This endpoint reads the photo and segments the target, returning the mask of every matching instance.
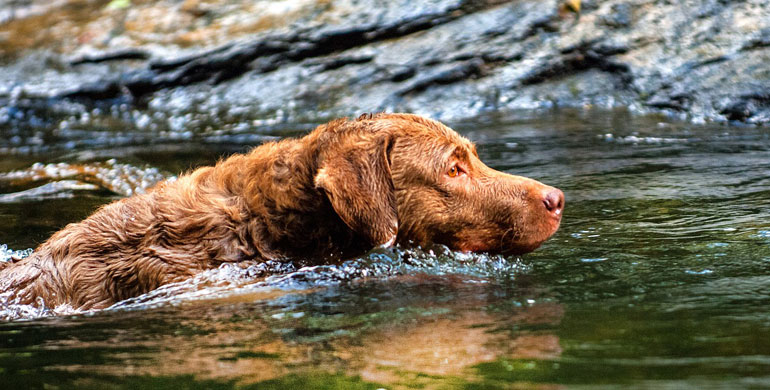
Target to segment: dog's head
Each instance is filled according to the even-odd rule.
[[[528,178],[511,175],[493,170],[481,162],[472,143],[441,123],[414,115],[400,114],[365,115],[354,121],[338,121],[318,129],[322,147],[319,156],[319,168],[314,185],[324,190],[336,212],[349,227],[371,241],[372,245],[389,245],[395,242],[420,244],[439,243],[456,250],[466,251],[520,254],[535,250],[558,229],[564,205],[564,197],[561,191]]]

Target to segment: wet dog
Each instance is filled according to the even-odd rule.
[[[39,246],[31,256],[0,269],[0,292],[12,302],[26,304],[42,301],[49,307],[67,304],[80,309],[102,308],[226,263],[280,259],[315,262],[363,253],[373,246],[443,244],[455,250],[518,254],[534,250],[558,229],[564,205],[563,192],[536,181],[495,171],[482,163],[473,144],[440,122],[409,114],[364,115],[355,120],[340,119],[320,126],[304,137],[263,144],[247,154],[234,155],[213,166],[200,168],[172,182],[163,182],[147,192],[106,205],[82,222],[70,224]]]

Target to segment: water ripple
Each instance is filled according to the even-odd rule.
[[[428,249],[414,248],[381,248],[373,250],[366,255],[345,261],[340,264],[304,265],[291,262],[271,261],[255,263],[224,264],[218,268],[203,272],[187,280],[162,286],[148,293],[116,303],[106,310],[137,310],[172,305],[177,305],[196,300],[233,299],[264,299],[289,292],[301,292],[369,279],[384,279],[405,274],[460,275],[466,283],[487,283],[491,280],[509,280],[530,269],[520,259],[486,254],[471,254],[452,251],[443,246],[435,245]],[[67,306],[49,308],[39,302],[35,305],[16,305],[0,295],[0,319],[27,319],[55,315],[84,313]],[[5,250],[9,253],[28,255],[32,250],[17,251]],[[96,311],[84,312],[90,315]]]
[[[174,177],[160,172],[157,168],[151,167],[140,168],[128,164],[118,163],[114,158],[101,163],[77,164],[60,163],[50,164],[35,163],[29,168],[0,174],[0,186],[6,186],[11,188],[28,186],[37,183],[47,183],[33,189],[0,195],[0,202],[11,202],[25,200],[36,200],[46,198],[69,191],[105,189],[123,196],[128,196],[138,193],[142,193],[162,180],[173,179]]]

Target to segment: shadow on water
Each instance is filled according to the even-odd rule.
[[[537,252],[518,258],[458,254],[441,248],[377,250],[359,258],[315,268],[289,263],[246,264],[212,270],[186,282],[167,286],[102,311],[52,316],[52,311],[5,310],[6,317],[23,315],[27,319],[0,323],[0,381],[21,387],[134,388],[589,388],[616,389],[639,388],[762,388],[770,386],[770,161],[770,134],[766,129],[680,124],[653,117],[632,117],[622,112],[560,112],[484,118],[451,125],[478,144],[481,158],[496,169],[531,177],[562,188],[568,201],[561,230]],[[26,135],[0,151],[0,242],[8,245],[0,256],[24,256],[7,250],[33,247],[66,223],[84,218],[98,206],[146,187],[156,181],[276,137],[299,134],[307,125],[228,130],[208,139],[198,132],[175,144],[173,131],[158,142],[69,144],[65,135],[51,149],[36,151]]]

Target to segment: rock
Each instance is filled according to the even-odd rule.
[[[750,39],[743,45],[742,50],[752,50],[756,49],[763,48],[770,46],[770,28],[765,28],[760,31],[755,36]]]
[[[611,5],[609,13],[604,15],[600,18],[602,24],[612,28],[626,28],[630,26],[632,22],[632,5],[627,3],[618,3]]]
[[[545,62],[539,67],[532,69],[531,73],[521,78],[519,83],[526,85],[541,83],[545,81],[567,76],[594,68],[610,73],[617,73],[624,82],[629,84],[631,76],[628,65],[611,60],[611,56],[626,52],[628,48],[607,46],[604,42],[592,41],[594,42],[581,42],[579,45],[560,50],[560,55],[553,59]]]
[[[770,92],[766,88],[761,91],[742,95],[726,101],[720,113],[724,115],[730,120],[737,121],[750,122],[765,123],[770,115]]]
[[[70,60],[69,65],[74,66],[89,63],[98,63],[111,61],[128,60],[146,60],[151,57],[148,52],[138,49],[128,48],[126,49],[121,49],[110,52],[103,52],[92,54],[85,54]]]
[[[435,72],[429,73],[414,80],[404,88],[395,93],[401,96],[422,91],[432,86],[448,84],[463,81],[482,74],[482,67],[485,62],[481,59],[471,59]]]
[[[760,0],[731,1],[697,0],[689,2],[582,1],[579,12],[561,13],[562,0],[423,0],[380,3],[371,0],[324,2],[243,2],[228,0],[186,1],[160,0],[122,11],[90,10],[79,28],[57,24],[51,28],[58,41],[30,40],[26,47],[17,23],[0,24],[0,36],[20,40],[7,48],[15,51],[0,73],[0,99],[20,113],[42,104],[66,114],[119,104],[121,108],[101,111],[131,122],[135,116],[160,128],[185,128],[197,133],[213,127],[244,128],[254,123],[315,122],[336,116],[383,110],[400,110],[422,113],[446,120],[458,120],[494,111],[562,107],[626,108],[639,114],[658,112],[696,121],[736,121],[754,124],[770,124],[767,92],[770,88],[770,5]],[[162,34],[143,34],[144,42],[132,38],[139,35],[123,31],[115,12],[151,14],[169,13],[177,28],[200,38],[184,49]],[[73,43],[70,33],[112,24],[113,36],[84,44]],[[269,23],[249,13],[238,16],[248,8],[272,15]],[[229,33],[210,32],[227,21]],[[41,8],[43,14],[57,12],[58,8]],[[147,30],[166,32],[163,24]]]

